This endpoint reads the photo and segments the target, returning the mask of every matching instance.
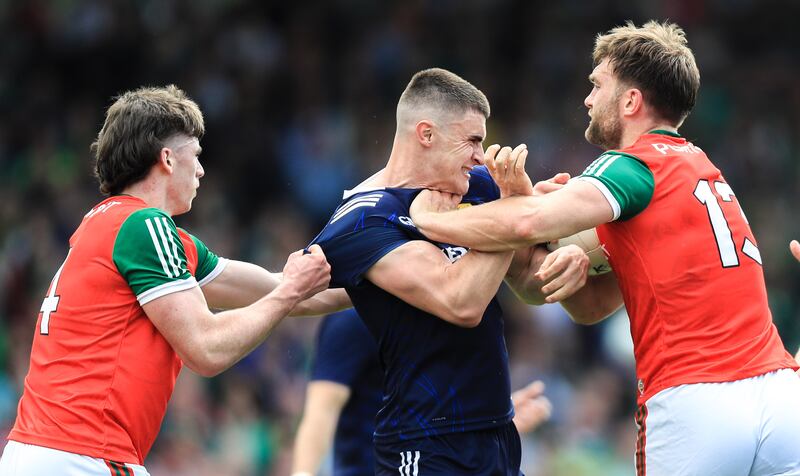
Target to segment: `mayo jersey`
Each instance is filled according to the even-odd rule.
[[[378,344],[378,356],[383,372],[383,402],[377,417],[374,439],[376,443],[388,443],[429,436],[499,427],[509,422],[513,416],[508,368],[508,357],[503,332],[502,310],[494,298],[488,306],[479,325],[474,328],[462,328],[412,306],[364,279],[364,274],[381,258],[398,247],[413,240],[427,240],[415,227],[409,216],[409,208],[420,189],[386,188],[357,193],[345,198],[314,242],[321,246],[331,266],[332,287],[345,287],[364,323]],[[471,175],[469,192],[464,198],[465,203],[482,203],[499,197],[499,191],[484,167],[475,167]],[[462,247],[432,242],[453,262],[469,251]]]
[[[651,131],[625,150],[605,152],[577,178],[595,184],[606,197],[614,210],[614,221],[597,227],[598,234],[609,255],[609,261],[617,276],[629,316],[636,360],[640,404],[662,389],[683,384],[733,381],[758,375],[782,368],[797,368],[797,364],[785,349],[774,325],[768,305],[760,254],[744,213],[732,189],[701,149],[678,135],[663,131]]]
[[[209,251],[202,242],[175,226],[171,218],[161,210],[150,208],[140,199],[129,196],[113,196],[100,203],[87,214],[70,240],[70,249],[64,262],[53,278],[39,314],[32,347],[29,373],[26,377],[15,424],[9,436],[11,440],[119,462],[142,464],[158,432],[182,362],[145,314],[141,306],[159,297],[209,282],[222,271],[226,262]]]

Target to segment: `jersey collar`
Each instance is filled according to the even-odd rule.
[[[665,135],[673,137],[679,138],[682,136],[681,135],[675,132],[659,129],[654,129],[656,130],[649,131],[648,134],[656,134]]]

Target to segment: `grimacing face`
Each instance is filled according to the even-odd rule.
[[[618,80],[613,74],[607,58],[595,67],[589,78],[594,88],[586,98],[584,103],[589,110],[590,122],[585,132],[585,136],[587,141],[606,150],[619,148],[621,144],[622,131],[618,101],[621,93]]]
[[[470,172],[473,167],[484,163],[484,152],[482,144],[486,134],[486,118],[478,111],[471,110],[456,116],[441,127],[439,132],[443,140],[440,144],[439,165],[437,174],[441,182],[440,186],[441,190],[460,195],[465,195],[469,187]]]

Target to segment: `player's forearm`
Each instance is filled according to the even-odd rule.
[[[297,304],[301,297],[300,291],[290,286],[280,285],[270,293],[249,306],[220,313],[203,323],[197,323],[205,327],[200,330],[202,337],[202,353],[190,368],[205,376],[213,376],[229,368],[263,342],[271,332],[288,314]]]
[[[581,221],[569,215],[553,213],[554,208],[549,197],[514,196],[485,204],[447,212],[423,212],[413,217],[417,229],[430,239],[441,242],[451,243],[483,251],[496,251],[513,250],[530,246],[574,233],[581,230]]]
[[[201,288],[210,308],[215,309],[237,309],[252,304],[275,289],[281,281],[281,273],[272,273],[257,265],[242,261],[230,260],[223,272],[209,283]]]
[[[586,325],[590,325],[598,323],[611,315],[624,304],[617,280],[612,271],[599,276],[589,277],[585,285],[569,298],[559,301],[575,323]]]
[[[479,324],[488,304],[495,295],[507,271],[514,253],[510,251],[498,252],[490,252],[470,251],[468,254],[445,269],[445,286],[438,292],[443,292],[448,300],[446,304],[452,312],[456,324],[467,327],[473,327]]]
[[[521,249],[516,251],[506,276],[505,280],[511,289],[520,300],[528,304],[535,305],[540,305],[545,303],[545,296],[541,289],[545,283],[534,275],[538,270],[547,254],[547,251],[536,252],[536,247],[530,247]]]
[[[352,302],[344,289],[329,289],[319,293],[312,297],[299,303],[290,314],[292,316],[318,316],[335,312],[352,307]]]

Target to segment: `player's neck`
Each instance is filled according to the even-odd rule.
[[[409,151],[402,147],[395,145],[385,168],[380,176],[376,181],[376,186],[396,188],[424,188],[426,184],[423,176],[423,169],[415,158],[413,152]]]
[[[150,207],[157,208],[164,211],[171,216],[174,214],[168,205],[167,196],[152,180],[145,179],[125,188],[120,194],[129,195],[141,199]]]
[[[624,129],[618,149],[623,149],[632,145],[643,135],[655,130],[659,130],[678,133],[678,129],[675,125],[669,124],[662,121],[650,120],[652,121],[643,121],[638,123],[632,124]]]

